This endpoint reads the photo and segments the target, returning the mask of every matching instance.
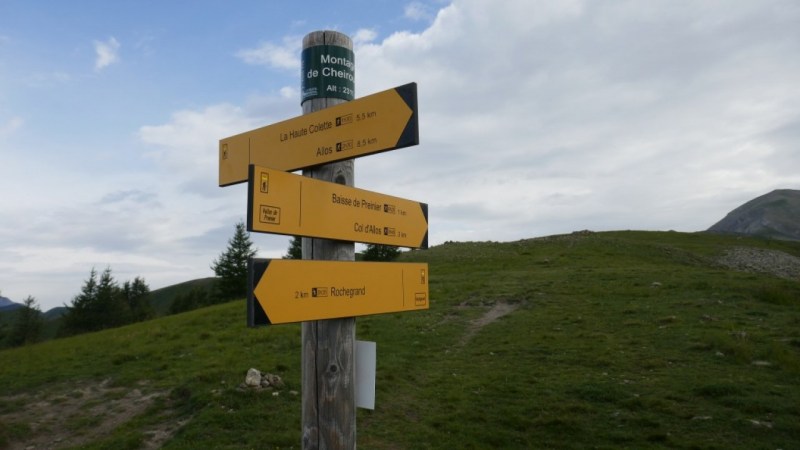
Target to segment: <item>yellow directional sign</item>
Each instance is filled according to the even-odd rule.
[[[428,248],[428,205],[422,203],[293,174],[263,167],[251,165],[248,188],[248,208],[247,227],[249,231],[322,238],[414,248]]]
[[[429,309],[428,263],[398,263],[263,259],[254,259],[249,262],[248,299],[248,326],[276,324]]]
[[[223,186],[247,181],[249,163],[286,171],[293,171],[314,166],[419,144],[416,82],[405,85],[254,130],[220,140],[219,145],[219,185]]]

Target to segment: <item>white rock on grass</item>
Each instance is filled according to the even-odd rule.
[[[259,387],[261,384],[261,378],[262,376],[260,371],[254,368],[250,368],[247,373],[245,380],[245,385],[252,387]]]

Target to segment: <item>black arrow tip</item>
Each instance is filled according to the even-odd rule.
[[[410,83],[394,88],[398,94],[408,106],[411,110],[412,114],[407,123],[397,143],[396,148],[400,148],[419,144],[418,108],[417,101],[417,83]]]
[[[428,204],[424,203],[419,203],[425,220],[426,225],[426,229],[424,237],[420,245],[420,249],[428,249],[428,237],[429,231],[427,225],[429,221],[428,218]]]
[[[258,259],[252,258],[248,260],[247,307],[247,327],[254,327],[270,325],[271,323],[266,313],[263,309],[258,299],[255,294],[255,289],[269,265],[270,260],[266,259]]]

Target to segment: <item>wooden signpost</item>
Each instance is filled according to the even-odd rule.
[[[417,116],[417,91],[415,82],[335,106],[220,140],[219,147],[219,185],[223,186],[247,181],[249,164],[254,164],[284,171],[292,171],[419,144]]]
[[[248,289],[248,324],[252,326],[287,323],[428,309],[428,265],[424,263],[397,263],[326,261],[317,261],[253,259],[248,272],[252,274]]]
[[[301,414],[302,433],[301,443],[304,450],[316,450],[329,448],[356,449],[355,354],[355,318],[346,318],[303,322],[301,326],[302,357],[301,362],[302,379],[301,388],[302,401]],[[307,73],[321,73],[328,62],[322,62],[324,50],[336,49],[344,63],[332,69],[337,70],[348,69],[347,61],[353,62],[352,51],[352,40],[342,33],[323,31],[310,33],[303,38],[303,75],[301,85],[303,114],[307,115],[352,100],[354,96],[354,90],[341,97],[326,97],[319,92],[327,92],[328,81],[322,80],[309,87]],[[355,257],[354,243],[322,239],[302,238],[302,254],[304,260],[334,260],[353,261]],[[314,167],[303,171],[303,176],[350,186],[354,185],[354,163],[352,159]],[[318,59],[305,59],[307,53],[318,54]],[[320,51],[313,50],[316,46]]]
[[[354,449],[356,445],[355,402],[355,316],[429,309],[428,266],[423,263],[378,263],[354,262],[354,242],[359,242],[427,249],[428,209],[426,204],[354,188],[354,158],[418,144],[417,93],[415,82],[355,100],[354,56],[350,37],[334,31],[316,31],[303,38],[301,91],[303,115],[292,119],[222,139],[219,143],[219,186],[248,182],[248,230],[253,231],[302,236],[302,260],[251,260],[248,275],[248,326],[302,322],[302,449]],[[286,173],[303,169],[303,176]]]
[[[251,165],[248,188],[247,230],[251,231],[342,240],[414,248],[427,248],[428,225],[426,204],[333,183],[316,180],[282,171]]]

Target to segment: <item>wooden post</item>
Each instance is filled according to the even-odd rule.
[[[302,449],[356,449],[355,364],[355,318],[347,318],[302,323]],[[302,259],[354,261],[354,243],[320,239],[302,238]],[[347,160],[302,171],[303,175],[350,186],[354,185],[354,160]],[[314,31],[303,38],[303,49],[323,45],[331,45],[353,50],[352,39],[341,33],[333,31]],[[302,105],[304,115],[348,100],[323,97],[306,99]]]

